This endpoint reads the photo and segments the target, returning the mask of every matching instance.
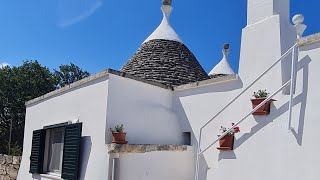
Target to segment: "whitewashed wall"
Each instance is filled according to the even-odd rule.
[[[291,179],[295,180],[304,179],[314,179],[317,175],[318,164],[320,157],[317,152],[319,145],[317,142],[320,137],[318,130],[319,124],[317,111],[320,109],[320,102],[318,72],[320,68],[320,43],[300,47],[297,80],[297,89],[294,99],[293,120],[294,131],[288,131],[288,103],[289,97],[281,93],[275,97],[278,101],[272,105],[271,115],[265,116],[250,116],[245,123],[240,124],[240,128],[245,130],[236,135],[235,151],[231,152],[220,152],[215,148],[219,145],[215,145],[205,153],[205,161],[202,161],[201,174],[202,179],[238,179],[261,179],[265,180],[272,179]],[[176,107],[182,106],[182,110],[178,111],[181,117],[186,117],[193,131],[197,135],[200,127],[237,94],[239,90],[242,86],[240,80],[235,81],[227,82],[190,90],[175,92],[178,100]],[[219,125],[228,125],[230,121],[235,121],[251,110],[250,97],[249,93],[244,95],[224,112],[210,125],[204,129],[202,148],[209,144],[219,133]],[[279,88],[281,84],[281,77],[277,81],[272,77],[281,74],[280,63],[267,77],[249,90],[250,94],[254,90],[259,88],[274,89]],[[207,170],[207,173],[202,172]]]
[[[32,180],[37,179],[46,180],[52,178],[41,177],[37,175],[33,175],[29,173],[29,169],[31,150],[32,134],[33,130],[41,129],[45,126],[60,123],[78,118],[83,123],[82,134],[82,143],[83,147],[80,162],[80,180],[89,179],[107,179],[107,171],[109,156],[106,151],[105,142],[106,115],[107,109],[108,79],[106,76],[84,84],[80,86],[58,95],[50,98],[45,101],[27,106],[25,126],[24,145],[21,167],[19,171],[18,180]]]
[[[297,180],[304,179],[316,179],[318,176],[318,170],[320,158],[318,151],[320,147],[318,141],[320,137],[318,130],[320,125],[318,112],[320,108],[320,102],[318,72],[320,68],[320,43],[305,46],[300,49],[298,73],[297,78],[297,90],[294,99],[293,128],[292,132],[287,130],[288,122],[288,96],[282,96],[280,102],[277,102],[270,115],[263,118],[256,119],[256,125],[254,125],[249,133],[238,135],[235,145],[235,152],[225,152],[219,153],[219,163],[217,168],[212,170],[208,171],[208,177],[214,179],[224,179],[228,176],[228,179],[259,179],[263,180],[276,179],[274,180],[287,179]],[[267,86],[273,86],[273,83],[267,83]]]
[[[193,178],[194,166],[193,168],[194,161],[192,148],[189,146],[187,151],[171,152],[173,151],[162,151],[142,153],[138,153],[120,154],[118,161],[117,172],[116,180],[192,180]]]
[[[130,144],[183,144],[183,134],[177,117],[172,107],[172,91],[130,79],[112,75],[110,76],[108,103],[107,122],[106,143],[110,143],[112,140],[111,133],[109,128],[119,124],[123,124],[126,132],[127,132],[127,139]]]
[[[320,145],[316,143],[320,137],[318,130],[319,123],[317,111],[320,107],[319,83],[318,74],[320,67],[320,42],[300,48],[296,93],[294,98],[293,121],[294,130],[288,131],[288,91],[284,91],[275,96],[276,101],[272,106],[271,114],[267,116],[251,116],[243,123],[239,125],[243,132],[236,135],[235,150],[230,152],[221,152],[216,149],[217,144],[207,151],[201,159],[201,169],[200,180],[207,179],[238,179],[242,180],[253,179],[269,180],[291,179],[295,180],[306,179],[316,179],[317,175],[318,164],[320,157],[317,152]],[[177,112],[189,122],[189,127],[197,137],[200,127],[212,117],[245,87],[274,62],[294,43],[295,37],[294,31],[288,20],[277,15],[273,15],[247,27],[243,30],[240,60],[239,79],[234,81],[211,85],[193,89],[175,92]],[[285,60],[276,66],[243,95],[211,124],[203,130],[202,143],[202,149],[218,137],[220,125],[228,125],[239,120],[252,109],[250,99],[253,92],[259,89],[266,89],[271,93],[281,87],[285,80],[289,79],[291,53]],[[197,142],[195,140],[192,145],[196,146]],[[185,128],[188,128],[188,123],[186,123]]]

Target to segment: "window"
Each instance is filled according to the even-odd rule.
[[[35,174],[44,174],[44,173],[61,177],[61,178],[71,180],[77,180],[78,178],[79,161],[82,123],[78,123],[74,124],[63,124],[50,126],[43,129],[33,131],[32,143],[30,161],[30,173]]]
[[[46,136],[45,145],[44,158],[43,171],[46,173],[57,175],[61,175],[62,165],[63,156],[64,138],[64,128],[53,128],[55,129],[50,129],[46,130]]]

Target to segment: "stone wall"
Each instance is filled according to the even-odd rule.
[[[18,173],[18,172],[20,165],[21,160],[21,156],[12,156],[4,155],[0,154],[0,180],[16,180]]]

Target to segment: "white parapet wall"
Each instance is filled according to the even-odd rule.
[[[110,166],[112,170],[112,165],[114,162],[114,171],[110,170],[109,172],[114,172],[114,174],[110,174],[108,180],[111,180],[113,175],[114,180],[193,180],[194,168],[193,148],[189,146],[181,145],[121,145],[110,144],[108,147],[108,151],[111,155],[110,156]]]

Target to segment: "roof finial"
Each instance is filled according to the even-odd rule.
[[[227,43],[225,43],[224,46],[223,51],[222,51],[224,56],[225,56],[228,61],[229,47],[231,46]]]
[[[168,19],[173,9],[171,5],[172,1],[173,0],[163,0],[163,4],[161,8],[162,11],[164,15],[165,16],[163,17]]]
[[[163,1],[163,5],[171,5],[172,4],[172,0],[161,0]]]
[[[304,20],[304,16],[302,14],[299,14],[295,15],[292,19],[293,24],[294,22],[294,26],[296,29],[297,35],[297,39],[301,39],[303,34],[307,27],[304,23],[303,25]]]

